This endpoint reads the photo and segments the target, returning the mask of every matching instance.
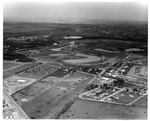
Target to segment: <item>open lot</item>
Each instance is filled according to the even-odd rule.
[[[132,107],[127,106],[117,105],[106,103],[102,103],[90,101],[82,100],[78,99],[80,100],[76,100],[74,104],[63,114],[61,115],[59,119],[104,119],[102,120],[107,119],[111,120],[114,119],[139,119],[146,119],[147,117],[147,109],[145,108]]]
[[[58,78],[55,77],[55,82],[52,77],[45,78],[44,80],[38,81],[18,92],[12,95],[12,96],[14,99],[22,108],[27,114],[30,118],[42,118],[47,117],[53,113],[57,107],[61,106],[64,101],[69,101],[80,91],[85,87],[87,83],[89,83],[93,77],[93,76],[87,74],[83,74],[78,72],[70,75],[70,76],[63,79],[64,78],[60,78],[63,80],[61,82],[57,81]],[[77,84],[74,84],[70,83],[72,78],[76,78],[73,81],[77,82]],[[82,78],[84,78],[84,80],[82,81],[78,81]]]
[[[105,99],[104,102],[107,101],[105,102],[120,104],[125,105],[129,105],[133,103],[131,102],[133,102],[137,99],[143,96],[144,95],[140,95],[136,93],[132,92],[129,92],[124,91],[120,92],[117,94]]]
[[[113,81],[115,79],[104,77],[100,76],[102,77],[99,77],[95,79],[90,83],[94,84],[101,84]]]
[[[142,107],[143,107],[147,108],[148,104],[148,95],[146,95],[132,104],[135,106]]]
[[[4,79],[4,83],[9,86],[10,92],[10,94],[15,93],[15,92],[20,90],[25,87],[31,84],[36,81],[36,79],[21,77],[17,76],[14,76]]]
[[[4,71],[17,67],[21,66],[23,64],[16,62],[8,62],[4,61],[3,64],[3,71]]]
[[[35,118],[37,119],[46,117],[49,114],[51,114],[55,107],[59,105],[66,97],[67,95],[71,90],[67,88],[63,88],[55,87],[53,88],[48,90],[36,97],[30,101],[25,103],[21,106],[22,108],[27,114],[30,118]]]
[[[117,88],[103,89],[97,88],[95,89],[87,92],[83,92],[85,93],[79,95],[79,98],[87,100],[96,101],[105,101],[103,100],[113,94],[117,93],[122,90]]]
[[[73,73],[68,77],[63,80],[63,81],[71,83],[80,83],[85,80],[89,78],[89,77],[93,77],[91,76],[90,75],[78,72],[74,72],[76,73]]]
[[[49,89],[55,84],[59,82],[59,79],[55,77],[49,77],[45,78],[34,83],[23,89],[12,95],[13,99],[21,106],[22,105],[26,102],[30,101],[31,100],[38,95],[39,95]]]
[[[140,55],[142,56],[135,54],[131,57],[133,58],[131,58],[127,61],[131,62],[135,64],[141,64],[139,65],[147,66],[148,65],[148,61],[147,56],[144,56]]]
[[[146,66],[134,66],[129,70],[130,71],[126,74],[133,77],[145,77],[146,79],[147,75],[147,71],[148,71]]]
[[[70,87],[77,88],[79,85],[79,87],[84,85],[92,80],[93,76],[86,74],[78,72],[74,72],[76,73],[73,73],[68,76],[65,76],[68,78],[64,78],[58,85],[64,87],[69,87],[72,88]]]
[[[18,74],[24,71],[39,65],[39,63],[27,63],[25,64],[24,64],[20,66],[7,71],[4,71],[3,73],[3,77],[4,79],[8,77],[12,76],[16,74]]]

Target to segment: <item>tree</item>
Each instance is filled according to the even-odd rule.
[[[133,91],[137,92],[138,91],[135,87],[133,90]]]

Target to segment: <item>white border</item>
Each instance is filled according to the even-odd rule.
[[[0,31],[1,31],[0,34],[1,34],[0,39],[1,39],[0,46],[1,46],[0,51],[0,56],[1,54],[0,59],[1,59],[0,68],[1,66],[0,74],[1,80],[0,82],[2,87],[1,88],[2,90],[0,94],[1,97],[0,102],[2,105],[3,89],[3,80],[2,82],[3,78],[3,5],[7,4],[11,4],[17,2],[145,2],[149,4],[149,0],[4,0],[0,1],[0,16],[1,20],[0,27],[1,28]],[[150,115],[149,110],[150,112],[150,107],[148,104],[148,115],[147,113],[148,119],[150,119]],[[4,120],[3,119],[2,113],[3,114],[2,109],[1,108],[0,112],[1,110],[0,115],[0,119]],[[148,60],[148,78],[149,79],[150,72],[149,71],[149,61]],[[150,60],[150,53],[148,48],[148,59],[149,60]],[[148,20],[149,18],[149,8],[148,10]],[[148,28],[149,30],[150,25],[148,23]],[[148,38],[149,38],[149,33],[150,33],[148,30]],[[150,100],[150,98],[148,95],[148,100]],[[150,46],[148,41],[148,47]],[[148,87],[149,89],[149,81],[148,83]],[[148,94],[150,90],[148,89]],[[149,41],[149,39],[147,40]]]

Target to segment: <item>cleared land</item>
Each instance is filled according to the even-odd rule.
[[[20,66],[7,71],[4,71],[3,73],[3,77],[4,79],[8,77],[13,76],[16,74],[18,74],[24,71],[39,65],[39,63],[28,63]]]
[[[22,90],[12,95],[12,96],[17,103],[21,106],[22,105],[26,102],[30,101],[31,100],[38,95],[39,95],[49,89],[55,84],[59,82],[59,79],[55,77],[48,77],[46,78],[36,82],[31,85],[30,85]]]
[[[127,74],[127,75],[135,77],[147,77],[147,67],[145,66],[133,66],[129,71]]]
[[[88,78],[84,78],[84,81],[80,81],[76,84],[72,84],[67,82],[69,81],[65,81],[65,78],[54,86],[52,88],[48,89],[49,87],[47,83],[45,84],[47,85],[40,84],[43,82],[41,81],[37,82],[28,87],[27,87],[13,95],[12,96],[16,101],[22,108],[27,114],[30,118],[45,118],[53,114],[58,107],[63,106],[64,102],[70,101],[77,93],[83,89],[86,85],[93,77],[93,76],[85,74],[77,73],[71,74],[68,78],[66,77],[67,80],[75,77],[76,75],[76,80],[77,82],[79,78],[77,77],[86,77]],[[22,103],[21,100],[23,99],[27,99],[29,100]],[[49,90],[46,90],[47,89]]]
[[[14,68],[22,65],[21,63],[13,62],[8,62],[4,61],[3,64],[3,71],[7,71],[6,70]]]
[[[143,96],[144,95],[140,95],[136,93],[123,91],[119,93],[110,97],[105,99],[104,102],[106,101],[107,102],[114,103],[118,104],[117,103],[125,105],[123,104],[129,104],[133,102],[131,101],[134,101],[139,98]],[[108,100],[109,99],[111,100]]]
[[[140,99],[133,104],[134,106],[145,107],[146,108],[148,104],[148,95],[146,95]]]
[[[25,87],[31,84],[37,80],[35,79],[22,77],[14,76],[4,79],[5,84],[9,86],[10,92],[10,94],[14,93],[19,90],[20,90]]]
[[[144,108],[132,107],[117,105],[105,103],[101,103],[89,101],[81,100],[76,100],[74,104],[63,114],[60,117],[60,119],[146,119],[147,115],[147,109]]]

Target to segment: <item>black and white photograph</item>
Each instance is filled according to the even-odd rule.
[[[2,119],[59,119],[63,120],[70,119],[123,120],[148,120],[148,2],[143,0],[130,2],[126,1],[121,2],[117,1],[88,1],[42,0],[7,0],[3,2],[3,31],[2,29],[3,37],[1,48],[3,49],[2,66],[2,106]]]

